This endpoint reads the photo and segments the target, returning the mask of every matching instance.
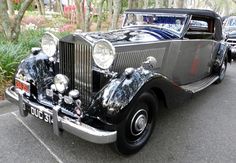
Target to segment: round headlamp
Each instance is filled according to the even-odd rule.
[[[111,43],[105,40],[101,40],[96,43],[95,44],[93,50],[93,59],[96,65],[102,69],[108,69],[112,64],[115,58],[115,50]]]
[[[53,57],[56,53],[57,49],[57,45],[59,40],[57,37],[52,34],[48,32],[47,32],[43,35],[41,44],[42,50],[48,57]]]
[[[54,79],[54,84],[56,88],[57,91],[61,93],[64,93],[68,88],[69,79],[64,75],[60,74],[59,74],[55,76]]]

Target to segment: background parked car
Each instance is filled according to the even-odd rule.
[[[232,58],[232,59],[236,59],[236,16],[231,16],[229,17],[224,20],[223,27],[223,32],[225,39],[225,40],[230,46],[230,50]]]

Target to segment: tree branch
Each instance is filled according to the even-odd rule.
[[[20,23],[25,13],[25,12],[32,2],[34,0],[25,0],[21,5],[21,7],[15,19],[16,24],[17,23]]]

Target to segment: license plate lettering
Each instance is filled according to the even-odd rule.
[[[30,113],[34,116],[42,120],[43,120],[48,123],[53,123],[51,116],[51,115],[48,114],[38,109],[31,107],[30,109]]]
[[[45,115],[44,121],[48,123],[53,123],[50,115],[46,114]]]

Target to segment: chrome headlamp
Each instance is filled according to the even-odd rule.
[[[54,83],[57,91],[61,93],[63,93],[68,89],[69,79],[68,80],[67,76],[61,74],[57,74],[54,78]]]
[[[48,32],[47,32],[43,35],[41,44],[42,50],[48,57],[52,57],[56,54],[57,48],[57,47],[59,40],[57,37],[52,34]]]
[[[96,65],[102,69],[108,69],[112,64],[115,58],[115,49],[112,44],[108,41],[104,40],[99,40],[101,41],[96,42],[93,49],[93,59]]]

